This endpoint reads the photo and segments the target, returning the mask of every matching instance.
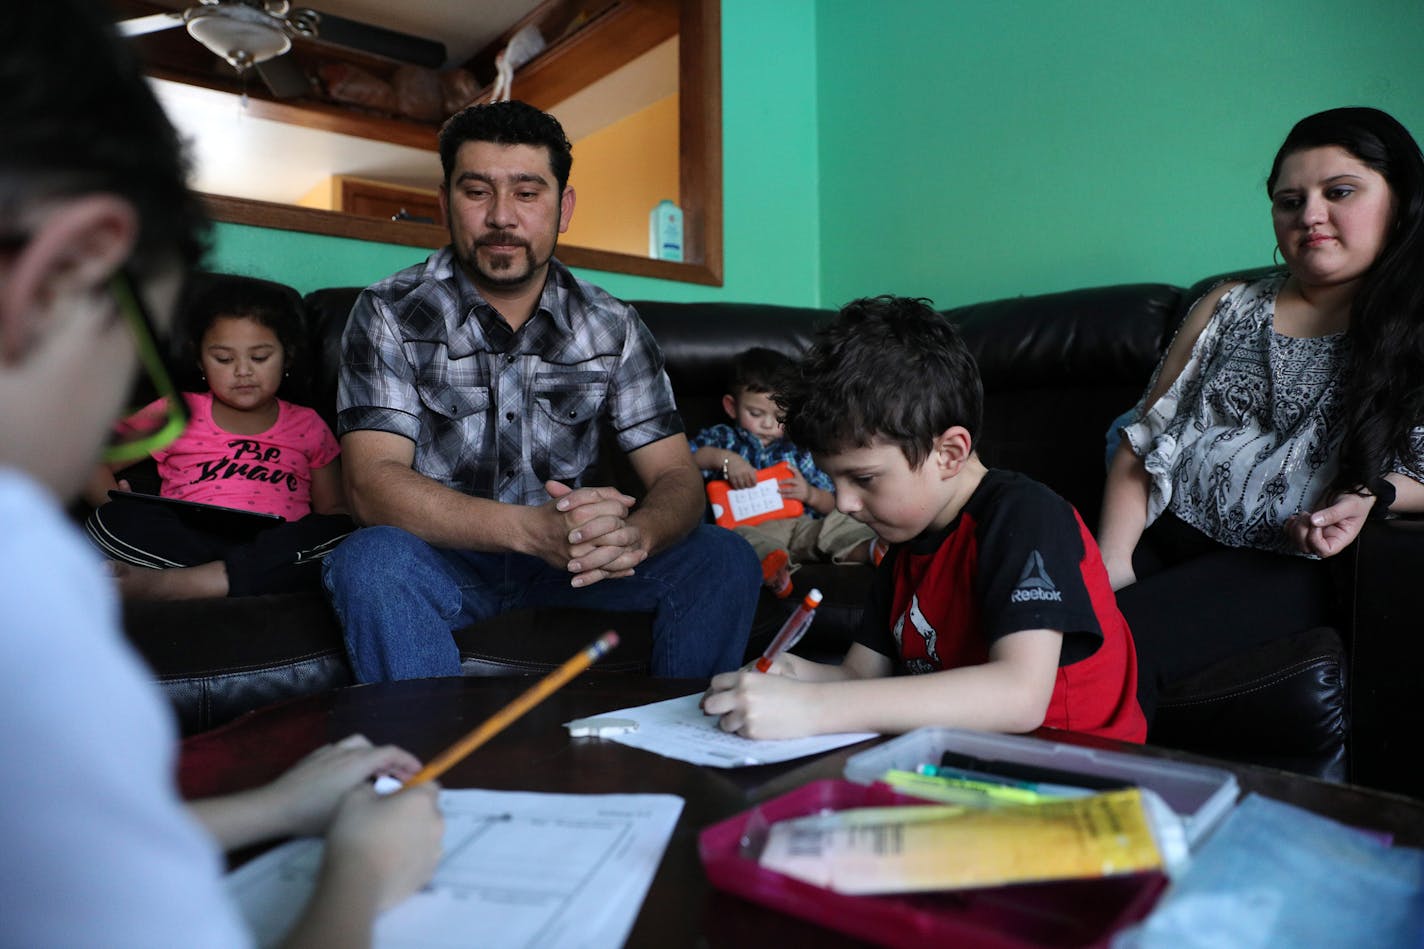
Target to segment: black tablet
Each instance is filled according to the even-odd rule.
[[[284,518],[279,515],[169,498],[157,495],[116,490],[110,490],[108,494],[112,502],[158,505],[169,508],[191,527],[236,539],[248,538],[265,529],[285,522]]]

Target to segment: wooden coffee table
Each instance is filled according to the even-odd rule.
[[[706,680],[675,680],[591,673],[565,687],[445,775],[443,786],[567,793],[669,793],[684,798],[684,808],[631,935],[629,946],[668,947],[680,946],[781,947],[811,943],[827,948],[860,945],[855,940],[712,889],[704,875],[697,852],[697,837],[702,828],[815,779],[840,777],[846,758],[874,743],[863,743],[800,762],[730,770],[703,768],[606,741],[570,738],[562,724],[572,719],[684,695],[704,689]],[[267,781],[315,747],[357,731],[377,743],[397,743],[426,761],[525,690],[534,678],[432,679],[351,687],[258,710],[221,728],[189,738],[182,745],[180,785],[188,798],[235,791]],[[1424,802],[1257,767],[1231,764],[1184,753],[1052,733],[1054,739],[1227,768],[1236,774],[1243,792],[1254,791],[1354,825],[1392,833],[1397,843],[1424,847]],[[234,855],[235,863],[251,857],[256,850]]]

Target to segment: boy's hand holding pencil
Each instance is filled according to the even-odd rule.
[[[701,703],[704,714],[719,716],[719,729],[747,738],[761,740],[801,737],[818,733],[815,708],[815,682],[797,678],[798,666],[809,661],[790,655],[783,655],[772,662],[767,672],[760,672],[753,663],[738,671],[719,674],[713,677]]]

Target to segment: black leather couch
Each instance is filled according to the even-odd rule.
[[[1177,684],[1163,697],[1151,742],[1424,796],[1422,773],[1408,756],[1424,714],[1411,689],[1424,667],[1415,600],[1401,564],[1421,548],[1420,523],[1373,522],[1353,551],[1337,560],[1345,596],[1337,629],[1313,630]],[[1088,525],[1096,525],[1104,479],[1103,436],[1109,422],[1138,398],[1180,319],[1213,279],[1191,288],[1154,284],[1123,285],[980,303],[949,310],[979,362],[986,388],[986,416],[979,447],[986,464],[1021,470],[1049,485],[1077,506]],[[319,592],[238,599],[126,604],[126,632],[148,660],[177,708],[185,734],[213,727],[243,712],[285,698],[352,683],[339,631]],[[721,419],[720,401],[732,355],[749,346],[768,346],[796,355],[833,311],[752,304],[634,302],[663,349],[670,378],[689,432]],[[607,627],[619,629],[625,645],[599,665],[596,675],[645,670],[651,637],[644,616],[547,609],[510,614],[457,633],[464,674],[538,673],[551,668]],[[822,654],[844,650],[871,576],[867,567],[807,565],[795,577],[798,590],[819,586],[828,597],[802,649]],[[301,301],[310,325],[309,402],[332,417],[340,333],[359,288],[330,288],[311,293]],[[763,594],[749,649],[758,653],[786,615],[790,603]],[[636,483],[618,458],[609,458],[606,479],[629,488]]]

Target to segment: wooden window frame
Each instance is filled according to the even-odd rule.
[[[556,255],[566,266],[715,286],[723,285],[723,212],[720,0],[680,0],[679,76],[680,196],[683,207],[687,262],[664,261],[634,255],[561,244]],[[448,230],[441,226],[391,221],[207,193],[204,202],[216,221],[402,245],[437,248],[449,242]]]

